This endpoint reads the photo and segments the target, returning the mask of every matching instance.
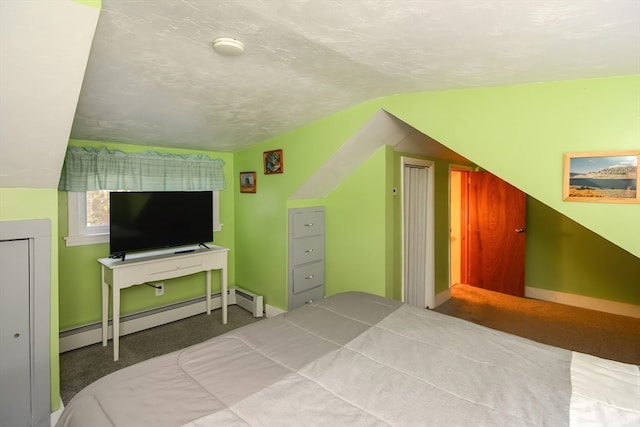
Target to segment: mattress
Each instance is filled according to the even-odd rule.
[[[122,369],[91,384],[73,398],[60,417],[57,427],[144,426],[325,426],[333,425],[366,426],[533,426],[640,425],[640,370],[637,366],[602,359],[538,343],[435,312],[418,308],[366,293],[350,292],[328,297],[287,313],[246,326],[194,346]]]

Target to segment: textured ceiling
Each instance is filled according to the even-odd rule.
[[[400,93],[636,74],[640,73],[640,1],[636,0],[323,0],[244,0],[222,1],[200,0],[104,0],[72,129],[71,138],[222,151],[236,151],[369,99]],[[225,58],[212,51],[212,40],[222,36],[237,38],[246,45],[243,56]]]

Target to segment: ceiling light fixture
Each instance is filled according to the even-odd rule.
[[[213,45],[214,50],[220,54],[226,56],[237,56],[241,55],[244,51],[244,44],[238,40],[233,38],[226,37],[222,37],[214,40]]]

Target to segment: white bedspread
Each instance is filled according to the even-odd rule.
[[[612,367],[619,380],[629,383],[629,387],[610,386],[604,395],[593,395],[584,390],[596,389],[603,393],[604,387],[588,385],[597,380],[591,373],[576,380],[573,371],[593,372],[592,367],[580,367],[575,361],[584,359],[569,351],[537,343],[447,316],[364,293],[345,293],[312,303],[291,312],[244,327],[190,348],[121,370],[92,384],[75,397],[63,413],[58,426],[179,426],[192,427],[215,426],[418,426],[541,426],[614,425],[620,420],[630,423],[640,421],[633,405],[633,389],[637,393],[638,367],[594,358],[598,363]],[[626,411],[622,418],[608,410],[600,411],[603,402],[614,402]]]
[[[640,427],[640,372],[637,366],[624,364],[580,353],[573,353],[571,369],[572,391],[570,414],[570,427],[597,427],[604,426],[629,427]]]

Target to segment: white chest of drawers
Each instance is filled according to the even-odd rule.
[[[289,236],[288,241],[289,245],[288,268],[288,310],[292,309],[314,300],[325,297],[325,207],[310,207],[308,208],[297,208],[289,209]]]

